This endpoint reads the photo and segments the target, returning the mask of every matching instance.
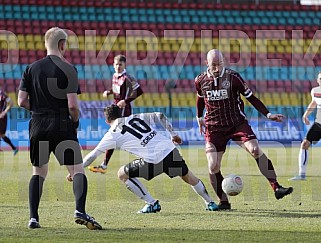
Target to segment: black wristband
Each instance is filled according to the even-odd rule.
[[[73,126],[76,130],[79,126],[79,120],[75,121],[77,122],[73,122]]]

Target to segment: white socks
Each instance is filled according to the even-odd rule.
[[[200,179],[197,184],[195,186],[191,186],[196,193],[201,196],[206,204],[208,204],[208,203],[213,201],[211,197],[209,196],[207,191],[204,185]]]
[[[129,178],[125,183],[128,189],[132,192],[138,197],[143,200],[147,203],[153,205],[156,201],[149,193],[143,184],[136,178]]]
[[[299,175],[301,176],[305,176],[306,174],[307,165],[308,161],[308,150],[302,149],[300,148],[298,159],[299,169]]]
[[[129,178],[125,183],[128,189],[132,192],[138,197],[143,200],[147,203],[153,205],[156,201],[149,193],[143,184],[136,178]],[[204,185],[200,179],[197,184],[195,186],[191,186],[194,191],[199,195],[200,195],[206,204],[206,205],[214,200],[209,196],[207,191]]]

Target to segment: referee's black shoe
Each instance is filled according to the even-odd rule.
[[[29,222],[28,227],[31,229],[41,228],[40,224],[39,223],[35,218],[31,218]]]
[[[93,230],[102,230],[102,226],[92,217],[85,213],[80,212],[76,210],[74,215],[75,221],[78,224],[85,225],[88,229]]]

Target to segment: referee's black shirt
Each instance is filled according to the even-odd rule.
[[[80,93],[79,89],[77,71],[75,67],[68,63],[67,63],[57,56],[53,55],[48,55],[48,56],[29,65],[24,72],[20,83],[19,90],[28,92],[30,101],[30,110],[33,118],[40,117],[52,117],[63,119],[69,116],[68,102],[67,97],[67,93]]]

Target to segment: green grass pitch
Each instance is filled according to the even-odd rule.
[[[291,182],[287,180],[297,172],[298,167],[297,162],[298,146],[286,148],[282,146],[262,148],[273,162],[278,175],[279,182],[285,186],[294,186],[293,194],[280,200],[276,200],[272,190],[265,178],[261,176],[255,162],[245,151],[240,148],[233,146],[227,150],[222,163],[222,171],[224,175],[231,173],[240,174],[244,181],[244,188],[242,194],[230,198],[233,210],[225,212],[206,212],[204,202],[193,192],[191,188],[178,178],[171,179],[164,175],[159,176],[149,182],[142,180],[154,197],[160,200],[162,207],[162,212],[155,214],[140,215],[135,212],[145,205],[141,200],[136,198],[117,178],[117,171],[120,166],[130,161],[133,157],[125,152],[115,151],[106,174],[94,174],[86,169],[89,185],[87,200],[87,212],[93,216],[105,229],[101,231],[91,231],[86,228],[73,222],[74,203],[71,184],[64,179],[67,173],[65,167],[60,167],[52,155],[48,176],[44,186],[44,191],[39,210],[41,229],[29,230],[27,224],[29,219],[28,196],[28,184],[32,171],[32,167],[29,162],[29,153],[21,150],[14,158],[11,152],[0,152],[0,176],[1,180],[0,199],[0,242],[163,242],[320,242],[321,236],[321,148],[315,147],[311,148],[307,174],[307,182]],[[211,196],[217,201],[208,180],[207,165],[203,148],[182,148],[182,153],[190,168],[205,184]],[[94,164],[99,164],[102,160],[101,156]]]

